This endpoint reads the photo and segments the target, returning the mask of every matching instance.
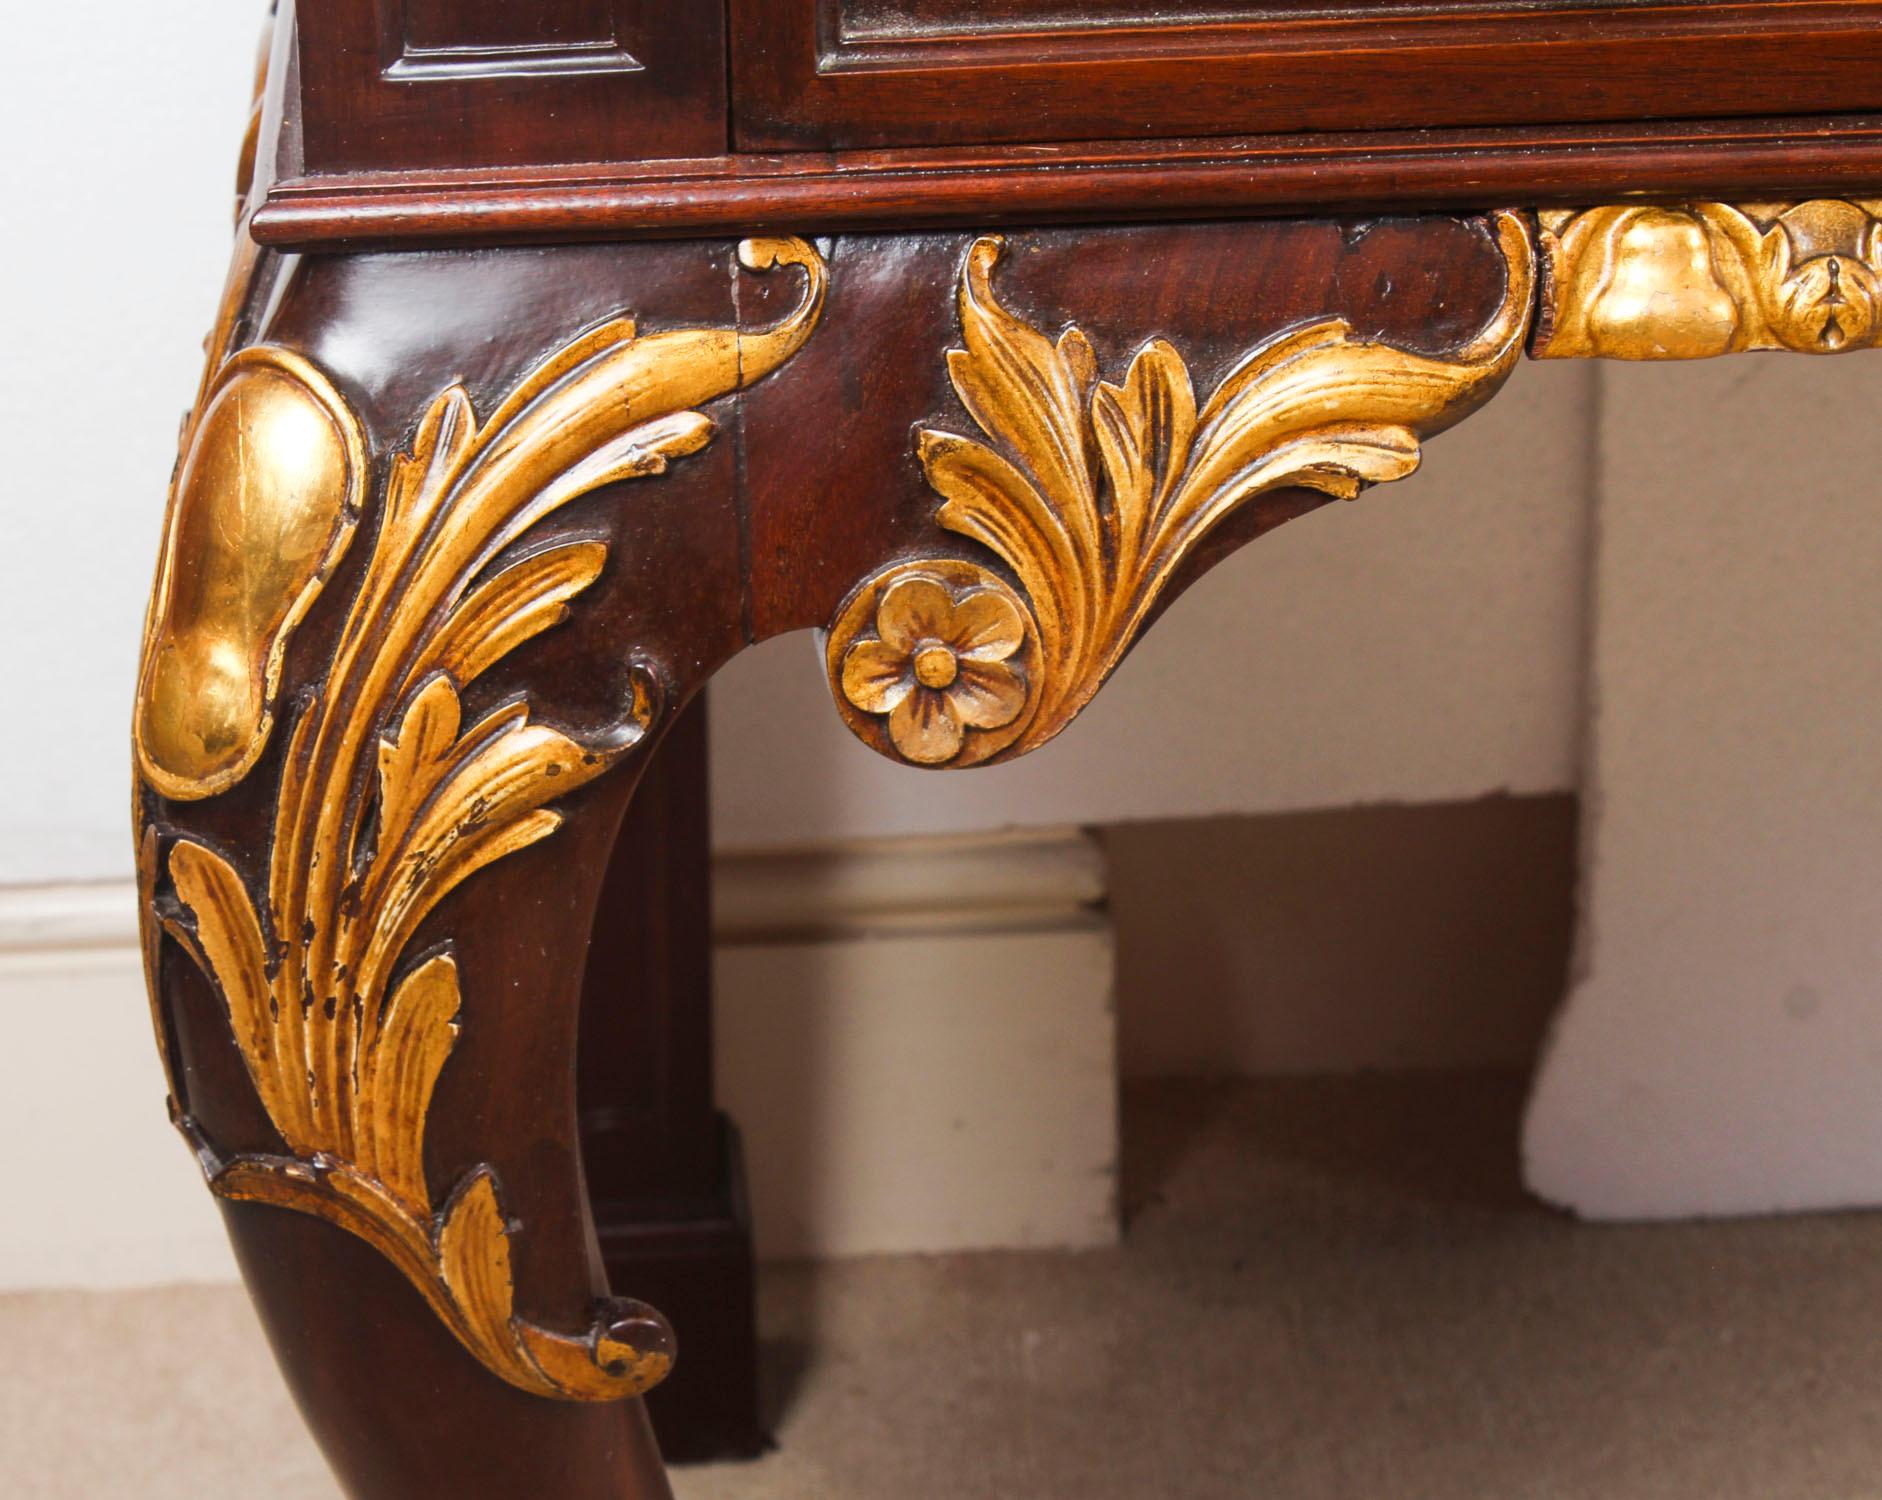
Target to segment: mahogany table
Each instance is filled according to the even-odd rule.
[[[788,630],[821,631],[834,708],[863,741],[912,767],[954,769],[1015,757],[1063,730],[1158,614],[1219,557],[1292,517],[1411,472],[1424,443],[1492,398],[1520,357],[1692,358],[1762,349],[1837,354],[1881,342],[1882,0],[301,0],[273,20],[242,166],[234,261],[173,483],[134,711],[135,819],[149,989],[176,1122],[199,1156],[285,1375],[346,1490],[361,1500],[645,1500],[668,1492],[642,1401],[685,1351],[659,1423],[673,1453],[753,1451],[751,1266],[734,1131],[713,1112],[709,1058],[702,720],[687,705],[735,651]]]

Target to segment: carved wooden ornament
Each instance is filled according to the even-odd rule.
[[[356,418],[325,376],[298,353],[259,345],[225,362],[196,409],[178,473],[155,586],[134,723],[134,748],[141,774],[161,794],[179,800],[210,796],[241,780],[260,755],[271,732],[286,642],[352,538],[366,466],[364,440]]]
[[[1545,298],[1534,351],[1538,357],[1602,357],[1633,360],[1691,359],[1755,350],[1841,353],[1882,343],[1882,200],[1817,199],[1791,205],[1702,202],[1672,207],[1608,206],[1579,211],[1546,211],[1540,215]]]
[[[1057,735],[1086,704],[1125,655],[1183,563],[1223,517],[1262,492],[1299,485],[1344,498],[1417,468],[1421,440],[1459,420],[1495,390],[1518,359],[1531,312],[1535,267],[1527,224],[1509,211],[1492,220],[1508,272],[1504,301],[1488,328],[1449,358],[1434,358],[1356,336],[1344,320],[1330,318],[1263,341],[1200,406],[1182,353],[1160,338],[1139,351],[1119,385],[1100,380],[1097,355],[1076,326],[1054,340],[1000,306],[990,283],[1003,241],[982,237],[969,250],[957,299],[964,345],[947,356],[954,390],[989,442],[928,428],[916,436],[927,482],[944,500],[935,516],[942,527],[983,546],[1003,568],[945,557],[900,563],[865,581],[831,622],[826,661],[839,712],[863,741],[917,766],[960,767],[1018,755]]]
[[[657,708],[662,684],[642,665],[616,735],[586,744],[531,719],[528,701],[512,701],[472,725],[463,721],[461,690],[526,640],[557,624],[605,565],[607,543],[586,539],[540,548],[491,571],[492,563],[545,516],[598,487],[653,474],[711,441],[715,424],[695,407],[761,379],[800,347],[821,317],[826,268],[802,240],[751,240],[739,248],[746,267],[801,266],[808,282],[800,307],[771,330],[684,329],[643,336],[624,318],[580,336],[532,370],[484,421],[456,385],[431,402],[407,451],[391,459],[375,536],[328,669],[287,733],[266,872],[256,884],[207,843],[179,837],[160,862],[154,828],[143,833],[146,912],[163,869],[175,895],[162,925],[217,985],[252,1082],[288,1154],[223,1157],[197,1137],[217,1194],[314,1213],[361,1236],[397,1265],[466,1347],[504,1380],[539,1395],[597,1401],[641,1392],[662,1378],[672,1358],[670,1330],[651,1308],[616,1300],[578,1334],[545,1329],[514,1315],[508,1222],[492,1171],[474,1166],[436,1203],[424,1167],[425,1126],[433,1089],[464,1023],[457,963],[447,946],[409,962],[406,949],[439,900],[482,867],[553,833],[562,819],[548,804],[605,772],[639,739]],[[284,645],[352,531],[365,449],[357,422],[320,373],[298,357],[263,345],[235,356],[213,382],[176,484],[138,708],[137,761],[149,785],[166,796],[205,797],[239,780],[256,762],[268,733]],[[188,588],[165,585],[186,558],[195,572]]]

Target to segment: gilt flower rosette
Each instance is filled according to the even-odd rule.
[[[848,641],[838,669],[843,709],[863,724],[873,717],[885,723],[890,742],[904,759],[919,765],[971,764],[1007,745],[1024,727],[1030,673],[1037,670],[1025,616],[1015,596],[984,569],[946,560],[933,560],[887,572],[853,601],[845,614],[841,638]]]

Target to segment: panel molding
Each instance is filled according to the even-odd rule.
[[[1278,131],[1521,125],[1532,122],[1687,118],[1793,108],[1802,97],[1823,113],[1881,108],[1874,67],[1882,48],[1877,0],[1800,0],[1778,7],[1752,0],[1667,0],[1644,4],[1429,4],[1410,12],[1234,14],[1136,24],[1032,25],[1017,21],[947,29],[911,26],[847,36],[832,0],[731,0],[736,145],[746,151],[855,148]],[[1025,110],[1000,110],[998,101],[1024,96]]]
[[[445,42],[416,40],[412,36],[412,0],[380,0],[383,58],[382,76],[389,80],[478,79],[525,75],[605,72],[624,73],[643,71],[645,65],[629,51],[620,35],[619,9],[605,0],[601,8],[607,22],[592,35],[530,42],[471,41]]]
[[[1608,200],[1623,188],[1628,202],[1795,196],[1801,183],[1846,193],[1882,185],[1882,114],[1824,117],[1267,136],[713,156],[691,160],[423,173],[284,174],[274,180],[250,227],[258,242],[287,249],[358,249],[425,244],[531,243],[603,236],[630,238],[744,233],[754,221],[819,235],[846,230],[1216,218],[1335,211],[1473,210],[1510,204],[1579,206]]]
[[[566,5],[533,29],[502,18],[481,26],[476,6],[408,36],[402,0],[281,0],[276,26],[293,30],[292,66],[271,68],[269,87],[283,102],[280,126],[261,147],[276,176],[471,167],[478,169],[603,160],[628,153],[658,158],[693,156],[723,148],[726,131],[723,13],[720,6],[676,6],[649,0],[605,0],[605,24]]]
[[[1104,859],[1095,838],[1081,830],[1063,827],[849,841],[717,853],[713,862],[714,941],[724,944],[812,940],[830,936],[906,931],[981,931],[1049,925],[1097,910],[1106,895]],[[0,886],[0,962],[27,955],[65,955],[138,949],[136,882],[127,880]]]
[[[531,75],[550,75],[588,73],[630,73],[644,71],[644,65],[625,49],[612,42],[533,47],[453,47],[443,48],[403,47],[396,59],[383,69],[383,77],[395,81],[424,81],[434,79],[484,79]]]

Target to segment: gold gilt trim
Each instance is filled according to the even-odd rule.
[[[1632,360],[1692,359],[1762,349],[1833,355],[1882,343],[1882,200],[1817,199],[1793,204],[1702,202],[1668,207],[1635,205],[1547,211],[1539,216],[1545,292],[1534,353],[1542,358],[1599,357]]]
[[[356,522],[367,461],[360,424],[326,376],[298,354],[270,345],[244,349],[223,364],[197,405],[172,491],[141,668],[133,741],[139,772],[163,796],[186,801],[215,795],[244,778],[270,737],[287,642],[348,545]]]
[[[1417,468],[1421,440],[1459,420],[1496,390],[1519,356],[1533,303],[1534,263],[1528,224],[1508,211],[1492,221],[1508,275],[1503,303],[1483,333],[1449,358],[1432,358],[1358,336],[1344,320],[1328,319],[1265,340],[1199,405],[1183,354],[1160,338],[1139,351],[1119,385],[1103,381],[1091,342],[1074,326],[1054,340],[1000,306],[990,283],[1003,241],[982,237],[969,250],[957,298],[964,346],[947,355],[954,390],[989,442],[928,428],[917,435],[917,451],[945,529],[986,548],[1006,571],[954,557],[899,563],[867,581],[840,610],[827,635],[826,664],[839,712],[865,743],[915,765],[959,767],[1016,756],[1057,735],[1095,693],[1129,648],[1179,569],[1218,522],[1255,495],[1299,485],[1345,499]]]
[[[770,330],[685,329],[642,336],[623,318],[580,336],[527,374],[489,418],[480,421],[463,387],[445,389],[424,413],[408,451],[390,460],[378,528],[325,676],[293,724],[282,759],[264,891],[258,899],[228,856],[187,836],[169,846],[166,868],[179,908],[164,924],[219,988],[250,1077],[289,1154],[220,1158],[200,1143],[218,1195],[306,1211],[348,1229],[387,1255],[473,1355],[512,1385],[545,1396],[598,1401],[642,1392],[661,1378],[671,1361],[670,1333],[653,1311],[617,1301],[579,1334],[544,1329],[514,1314],[509,1227],[491,1170],[479,1165],[434,1204],[424,1168],[424,1136],[431,1095],[463,1022],[458,965],[448,946],[408,960],[407,947],[436,903],[479,869],[552,834],[562,819],[548,804],[603,773],[640,738],[656,707],[658,681],[642,667],[623,728],[604,742],[583,742],[532,720],[528,701],[511,700],[473,724],[463,721],[462,690],[523,642],[558,623],[602,570],[609,548],[599,539],[548,544],[491,568],[536,524],[571,500],[614,482],[652,475],[710,442],[715,424],[695,407],[761,379],[799,349],[821,317],[827,270],[805,242],[747,240],[739,257],[752,270],[789,263],[807,273],[799,308]],[[261,697],[272,703],[281,640],[345,538],[294,550],[322,564],[309,576],[248,555],[278,528],[250,525],[231,538],[229,626],[219,631],[176,628],[177,612],[154,611],[153,634],[181,659],[174,670],[198,681],[218,669],[189,653],[274,662]],[[185,765],[184,794],[205,795],[254,762],[267,718],[248,712],[240,752]],[[357,470],[321,458],[293,512],[347,518]],[[237,355],[229,370],[291,371],[308,391],[325,378],[287,351],[264,348]],[[228,504],[218,485],[195,486],[189,461],[180,470],[175,506]],[[244,420],[198,422],[197,445],[244,442]],[[205,452],[200,471],[247,483],[241,458]],[[341,402],[322,409],[335,423],[353,421]]]

